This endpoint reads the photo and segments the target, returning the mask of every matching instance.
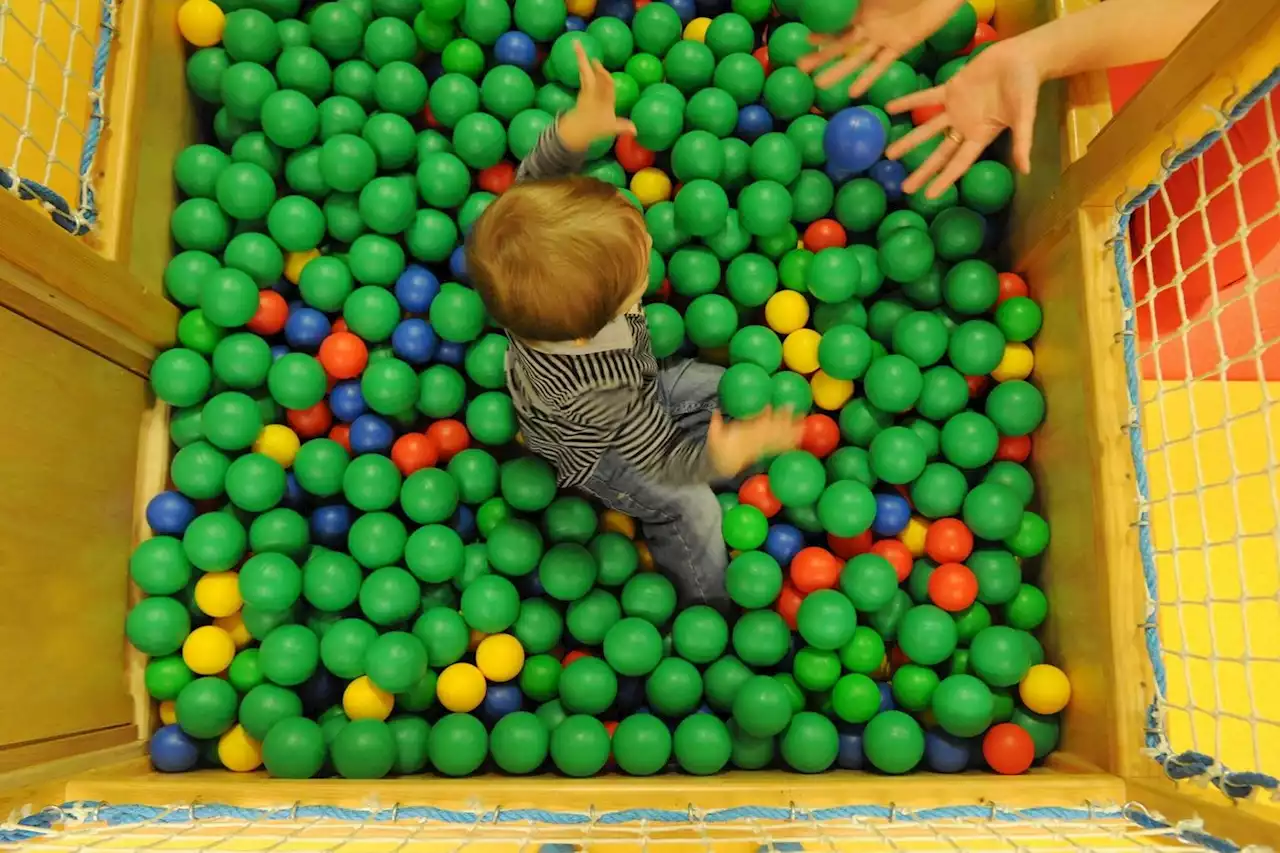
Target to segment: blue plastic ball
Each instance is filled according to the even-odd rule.
[[[501,35],[494,45],[494,58],[500,64],[514,65],[527,71],[533,70],[536,65],[536,45],[528,35],[522,32],[514,30]]]
[[[769,528],[763,549],[784,568],[788,567],[791,561],[797,553],[805,547],[805,541],[803,535],[799,529],[791,525],[785,524],[773,524]]]
[[[331,330],[331,323],[323,313],[313,308],[303,306],[290,313],[284,329],[285,338],[289,345],[295,349],[312,350],[318,347]]]
[[[584,31],[586,28],[586,22],[582,17],[571,15],[566,17],[565,28],[566,32]]]
[[[285,355],[290,353],[291,351],[288,346],[282,344],[278,344],[271,347],[270,352],[273,362],[280,359]]]
[[[173,773],[191,770],[196,764],[199,758],[199,748],[195,740],[181,730],[177,724],[171,724],[162,727],[153,734],[149,744],[149,752],[152,765],[157,771]]]
[[[149,501],[146,510],[146,521],[156,535],[170,535],[181,536],[196,514],[195,508],[191,501],[177,491],[165,491],[158,494]]]
[[[614,17],[630,23],[634,17],[635,9],[633,0],[600,0],[596,8],[596,15],[600,17]]]
[[[462,343],[447,341],[440,341],[436,349],[434,358],[436,362],[457,366],[463,365],[465,359],[466,345]]]
[[[457,246],[450,255],[449,263],[450,271],[456,281],[465,282],[469,281],[466,261],[465,246]]]
[[[310,520],[311,531],[314,542],[329,547],[345,547],[352,519],[350,509],[344,503],[317,507],[312,512]]]
[[[450,525],[465,542],[475,538],[477,531],[475,513],[471,508],[463,504],[459,504],[449,521]]]
[[[902,185],[907,176],[907,171],[905,165],[899,161],[883,159],[877,162],[869,170],[869,177],[880,185],[885,192],[888,201],[897,201],[903,196]]]
[[[310,716],[316,715],[340,702],[345,683],[334,676],[324,667],[319,667],[312,676],[299,687],[297,692],[302,701],[305,713]]]
[[[528,598],[539,597],[545,595],[545,590],[539,578],[539,573],[535,571],[519,579],[518,587],[522,598]]]
[[[971,760],[973,743],[972,739],[956,737],[942,730],[930,730],[925,733],[925,763],[934,772],[953,773],[965,770]]]
[[[878,685],[881,695],[881,700],[879,712],[882,712],[896,709],[896,704],[892,695],[892,688],[890,682],[879,682]]]
[[[886,133],[883,125],[874,114],[860,107],[847,107],[831,117],[824,132],[823,145],[829,162],[838,168],[857,173],[867,170],[881,158],[886,144]]]
[[[300,508],[304,503],[306,499],[306,492],[297,481],[296,477],[292,471],[286,471],[286,491],[281,501],[281,505],[287,508],[296,509]]]
[[[360,380],[354,379],[340,382],[336,384],[330,393],[329,406],[335,418],[342,422],[351,423],[365,413],[367,409],[362,393]]]
[[[441,55],[430,55],[425,62],[424,74],[429,82],[434,82],[445,73],[443,66]]]
[[[742,107],[739,112],[736,130],[737,135],[749,141],[773,130],[773,118],[764,106],[757,104],[752,104]]]
[[[404,310],[411,313],[426,313],[440,288],[440,284],[436,276],[424,267],[414,264],[406,267],[397,280],[394,289],[395,296]]]
[[[697,8],[694,0],[662,0],[675,9],[682,23],[686,25],[697,16]]]
[[[615,703],[619,711],[625,715],[636,711],[645,699],[645,682],[642,678],[622,676],[618,678],[618,689]]]
[[[861,769],[864,763],[863,744],[863,727],[857,727],[841,728],[839,734],[837,760],[837,764],[840,768],[855,770]]]
[[[695,0],[698,14],[704,17],[708,17],[713,19],[718,15],[728,12],[731,8],[731,2],[728,0]]]
[[[430,361],[435,352],[438,342],[437,337],[432,328],[427,322],[419,318],[410,318],[400,322],[394,331],[392,337],[392,346],[395,353],[404,360],[413,364],[424,364]]]
[[[512,684],[500,683],[491,683],[487,687],[483,704],[483,711],[491,720],[496,721],[506,715],[521,710],[522,706],[522,695],[518,687]]]
[[[352,452],[356,454],[369,453],[381,453],[389,450],[395,438],[395,432],[387,421],[375,414],[367,413],[360,416],[352,423],[349,434],[349,440]]]
[[[875,533],[882,536],[893,536],[905,529],[911,518],[910,505],[906,499],[897,494],[876,494],[876,501],[877,511],[871,527]]]

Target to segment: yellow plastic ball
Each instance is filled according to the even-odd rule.
[[[177,719],[176,714],[176,702],[173,700],[164,700],[159,705],[158,712],[160,720],[163,725],[169,725],[175,723]]]
[[[394,696],[376,685],[367,677],[362,675],[350,682],[344,691],[342,700],[343,710],[350,719],[369,719],[384,720],[390,715],[394,705]]]
[[[253,451],[269,457],[287,469],[292,465],[300,447],[300,441],[296,433],[288,427],[280,424],[268,424],[262,428],[252,447]]]
[[[237,772],[250,772],[262,765],[262,751],[260,743],[249,736],[242,726],[238,724],[220,736],[217,748],[218,758],[226,769]]]
[[[601,531],[606,532],[616,532],[624,535],[631,539],[635,539],[636,531],[636,523],[632,518],[616,510],[607,510],[602,513],[601,520]]]
[[[993,16],[995,11],[995,0],[969,0],[969,3],[976,13],[979,22],[989,22]]]
[[[567,13],[571,15],[575,15],[583,18],[587,18],[594,14],[596,4],[596,0],[567,0],[565,5]]]
[[[1024,705],[1032,711],[1041,714],[1053,714],[1063,710],[1070,700],[1071,688],[1069,680],[1062,670],[1054,666],[1046,664],[1038,664],[1030,668],[1019,684],[1019,694]]]
[[[788,369],[804,375],[813,374],[819,368],[818,349],[821,339],[821,334],[812,329],[802,328],[788,334],[783,343],[783,360]]]
[[[852,396],[854,392],[854,383],[849,380],[834,379],[819,369],[811,378],[811,387],[814,404],[824,410],[833,412],[839,410]]]
[[[1001,382],[1026,379],[1032,372],[1034,365],[1034,357],[1030,348],[1024,343],[1012,342],[1006,344],[1001,360],[991,374],[996,381]]]
[[[312,260],[321,256],[318,248],[304,251],[288,253],[285,260],[284,274],[286,279],[292,283],[297,284],[300,278],[303,268]]]
[[[226,632],[231,638],[236,649],[244,649],[253,639],[247,628],[244,624],[241,612],[238,611],[227,616],[214,618],[213,624]]]
[[[646,542],[638,540],[635,544],[638,561],[638,571],[651,572],[656,570],[656,565],[650,549]]]
[[[925,540],[929,524],[919,516],[912,516],[907,525],[898,535],[898,539],[906,546],[913,557],[922,557],[925,553]]]
[[[473,665],[465,663],[454,663],[441,672],[437,681],[437,697],[445,708],[453,712],[470,712],[480,705],[485,696],[487,686],[483,675],[479,669]]]
[[[653,167],[646,167],[635,173],[630,182],[630,189],[645,208],[652,205],[669,199],[672,191],[672,183],[670,177],[660,169]]]
[[[224,630],[214,625],[208,625],[197,628],[188,635],[182,646],[182,657],[188,668],[198,675],[215,675],[225,670],[230,664],[235,654],[236,646],[230,635]]]
[[[710,18],[706,17],[698,17],[691,20],[685,28],[683,32],[683,39],[705,43],[706,34],[709,27],[712,22]]]
[[[523,646],[515,637],[507,634],[495,634],[484,639],[479,645],[476,651],[476,665],[487,680],[494,682],[506,682],[516,677],[521,671],[525,658]]]
[[[197,606],[202,612],[214,618],[227,617],[238,612],[243,604],[238,585],[238,572],[207,572],[197,581],[194,591],[194,599]]]
[[[196,47],[206,47],[218,44],[221,40],[225,26],[225,13],[211,0],[186,0],[178,10],[178,27],[185,40]]]
[[[804,295],[795,291],[783,290],[770,297],[765,306],[765,317],[767,325],[776,332],[786,335],[804,327],[809,318],[809,305]]]

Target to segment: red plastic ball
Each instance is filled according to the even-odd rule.
[[[1034,743],[1029,733],[1015,723],[999,723],[988,730],[983,740],[983,757],[994,772],[1005,775],[1016,775],[1026,772],[1033,762],[1035,750]]]
[[[615,151],[618,162],[627,172],[634,172],[653,165],[655,161],[655,154],[638,143],[632,135],[618,136],[615,147]]]
[[[336,442],[349,452],[351,451],[351,447],[349,437],[350,427],[345,424],[340,424],[333,427],[329,432],[328,437]]]
[[[767,43],[757,48],[752,52],[752,56],[760,63],[764,70],[766,77],[770,74],[772,69],[769,62]]]
[[[792,583],[785,581],[775,605],[776,610],[792,631],[797,630],[797,615],[804,596]]]
[[[586,657],[592,657],[593,655],[583,650],[578,649],[571,651],[564,655],[562,662],[562,667],[567,667],[576,660]]]
[[[423,106],[422,114],[425,124],[430,128],[437,128],[441,127],[440,122],[434,116],[429,104]]]
[[[908,547],[897,539],[884,539],[874,544],[871,548],[871,553],[875,553],[885,558],[893,566],[899,582],[905,581],[910,574],[913,562],[913,557]]]
[[[900,646],[895,645],[889,649],[888,656],[891,670],[895,670],[903,666],[912,662]]]
[[[634,7],[637,11],[642,8],[648,5],[653,0],[634,0]]]
[[[246,324],[246,328],[255,333],[266,336],[278,334],[284,327],[289,315],[289,309],[286,301],[282,295],[272,290],[259,291],[258,308],[254,315]]]
[[[610,721],[603,724],[610,738],[612,738],[619,724],[617,721]]]
[[[405,477],[418,470],[433,466],[437,463],[439,454],[435,444],[429,437],[421,433],[408,433],[397,439],[391,448],[391,459]]]
[[[967,46],[959,52],[962,55],[968,55],[981,45],[998,40],[999,36],[993,27],[988,23],[984,22],[980,22],[977,27],[973,38]]]
[[[1003,272],[998,275],[998,282],[999,292],[997,304],[1014,297],[1030,295],[1027,284],[1018,274],[1010,272]]]
[[[1024,436],[1000,436],[995,457],[998,460],[1016,461],[1020,463],[1024,462],[1029,458],[1032,448],[1032,439],[1030,435]]]
[[[973,398],[979,396],[985,390],[987,383],[987,377],[983,376],[966,376],[966,382],[968,386],[970,397]]]
[[[951,562],[938,565],[928,579],[928,593],[931,601],[940,608],[949,612],[958,612],[973,604],[977,597],[978,587],[976,578],[972,571],[961,563]]]
[[[368,362],[368,348],[363,340],[350,332],[332,333],[321,342],[318,353],[318,359],[328,375],[338,379],[351,379],[361,374]]]
[[[431,424],[426,431],[426,437],[433,442],[438,452],[438,461],[445,464],[455,455],[470,446],[470,436],[462,422],[452,419],[444,419]]]
[[[326,402],[323,400],[304,410],[288,410],[286,414],[288,423],[300,438],[307,439],[324,435],[329,429],[333,421],[332,414]]]
[[[661,283],[659,288],[655,294],[653,294],[652,299],[665,302],[669,301],[672,291],[669,279],[664,278]]]
[[[963,522],[955,518],[943,518],[935,521],[928,528],[925,539],[925,550],[928,557],[939,563],[961,563],[968,558],[974,548],[974,538],[971,532]]]
[[[825,218],[813,222],[804,230],[803,241],[806,249],[814,253],[827,248],[844,248],[847,244],[847,235],[845,229],[836,220]]]
[[[344,318],[339,317],[332,323],[331,334],[342,333],[348,332],[349,330],[348,326]]]
[[[819,458],[824,458],[836,449],[840,440],[840,431],[837,422],[829,416],[824,414],[812,414],[805,417],[803,424],[804,428],[801,443],[801,448]]]
[[[846,560],[851,559],[855,556],[869,552],[873,543],[873,531],[869,529],[854,537],[839,537],[829,533],[827,535],[828,548],[837,556]]]
[[[516,167],[508,162],[504,161],[480,171],[477,177],[477,183],[481,189],[498,195],[502,194],[513,184],[516,174]]]
[[[943,112],[944,108],[942,104],[936,104],[914,108],[910,113],[913,124],[917,127],[919,127]]]
[[[767,474],[760,473],[752,476],[745,480],[739,489],[738,495],[740,503],[752,506],[758,509],[768,518],[775,516],[781,509],[781,504],[771,491]]]
[[[830,589],[837,585],[843,565],[842,561],[825,549],[814,546],[803,548],[794,557],[790,565],[790,579],[798,591],[806,593],[821,589]]]

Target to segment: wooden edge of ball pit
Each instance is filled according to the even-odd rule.
[[[1129,800],[1143,804],[1154,814],[1158,813],[1168,822],[1203,820],[1208,831],[1242,846],[1257,845],[1261,848],[1280,849],[1280,803],[1231,801],[1213,787],[1190,782],[1177,783],[1162,777],[1153,779],[1132,779],[1127,782],[1126,789]]]

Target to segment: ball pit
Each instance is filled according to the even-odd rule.
[[[1041,311],[1022,280],[992,264],[1014,181],[999,161],[982,160],[936,203],[900,192],[907,168],[881,157],[912,121],[883,112],[886,102],[954,71],[978,23],[968,5],[921,50],[894,64],[861,101],[820,89],[794,66],[813,32],[839,31],[856,4],[826,0],[723,8],[712,3],[426,0],[420,5],[323,2],[297,20],[272,4],[185,1],[179,13],[193,95],[208,106],[208,142],[188,147],[173,168],[185,200],[174,211],[166,293],[184,310],[176,346],[155,361],[152,389],[173,408],[171,486],[146,506],[153,538],[137,547],[129,572],[146,597],[128,616],[127,636],[150,661],[146,687],[174,716],[150,741],[155,769],[176,773],[208,763],[289,778],[555,769],[568,776],[746,769],[1022,772],[1053,750],[1071,685],[1033,638],[1048,609],[1034,569],[1050,538],[1025,464],[1045,403],[1030,376]],[[517,161],[576,95],[575,43],[613,72],[619,110],[639,133],[593,147],[587,172],[624,190],[644,211],[655,248],[647,313],[656,355],[699,357],[727,365],[719,391],[725,416],[745,419],[773,404],[807,415],[803,446],[766,462],[721,497],[732,613],[681,607],[631,519],[557,490],[549,466],[523,454],[502,371],[506,339],[489,327],[458,250],[470,224],[512,182]]]

